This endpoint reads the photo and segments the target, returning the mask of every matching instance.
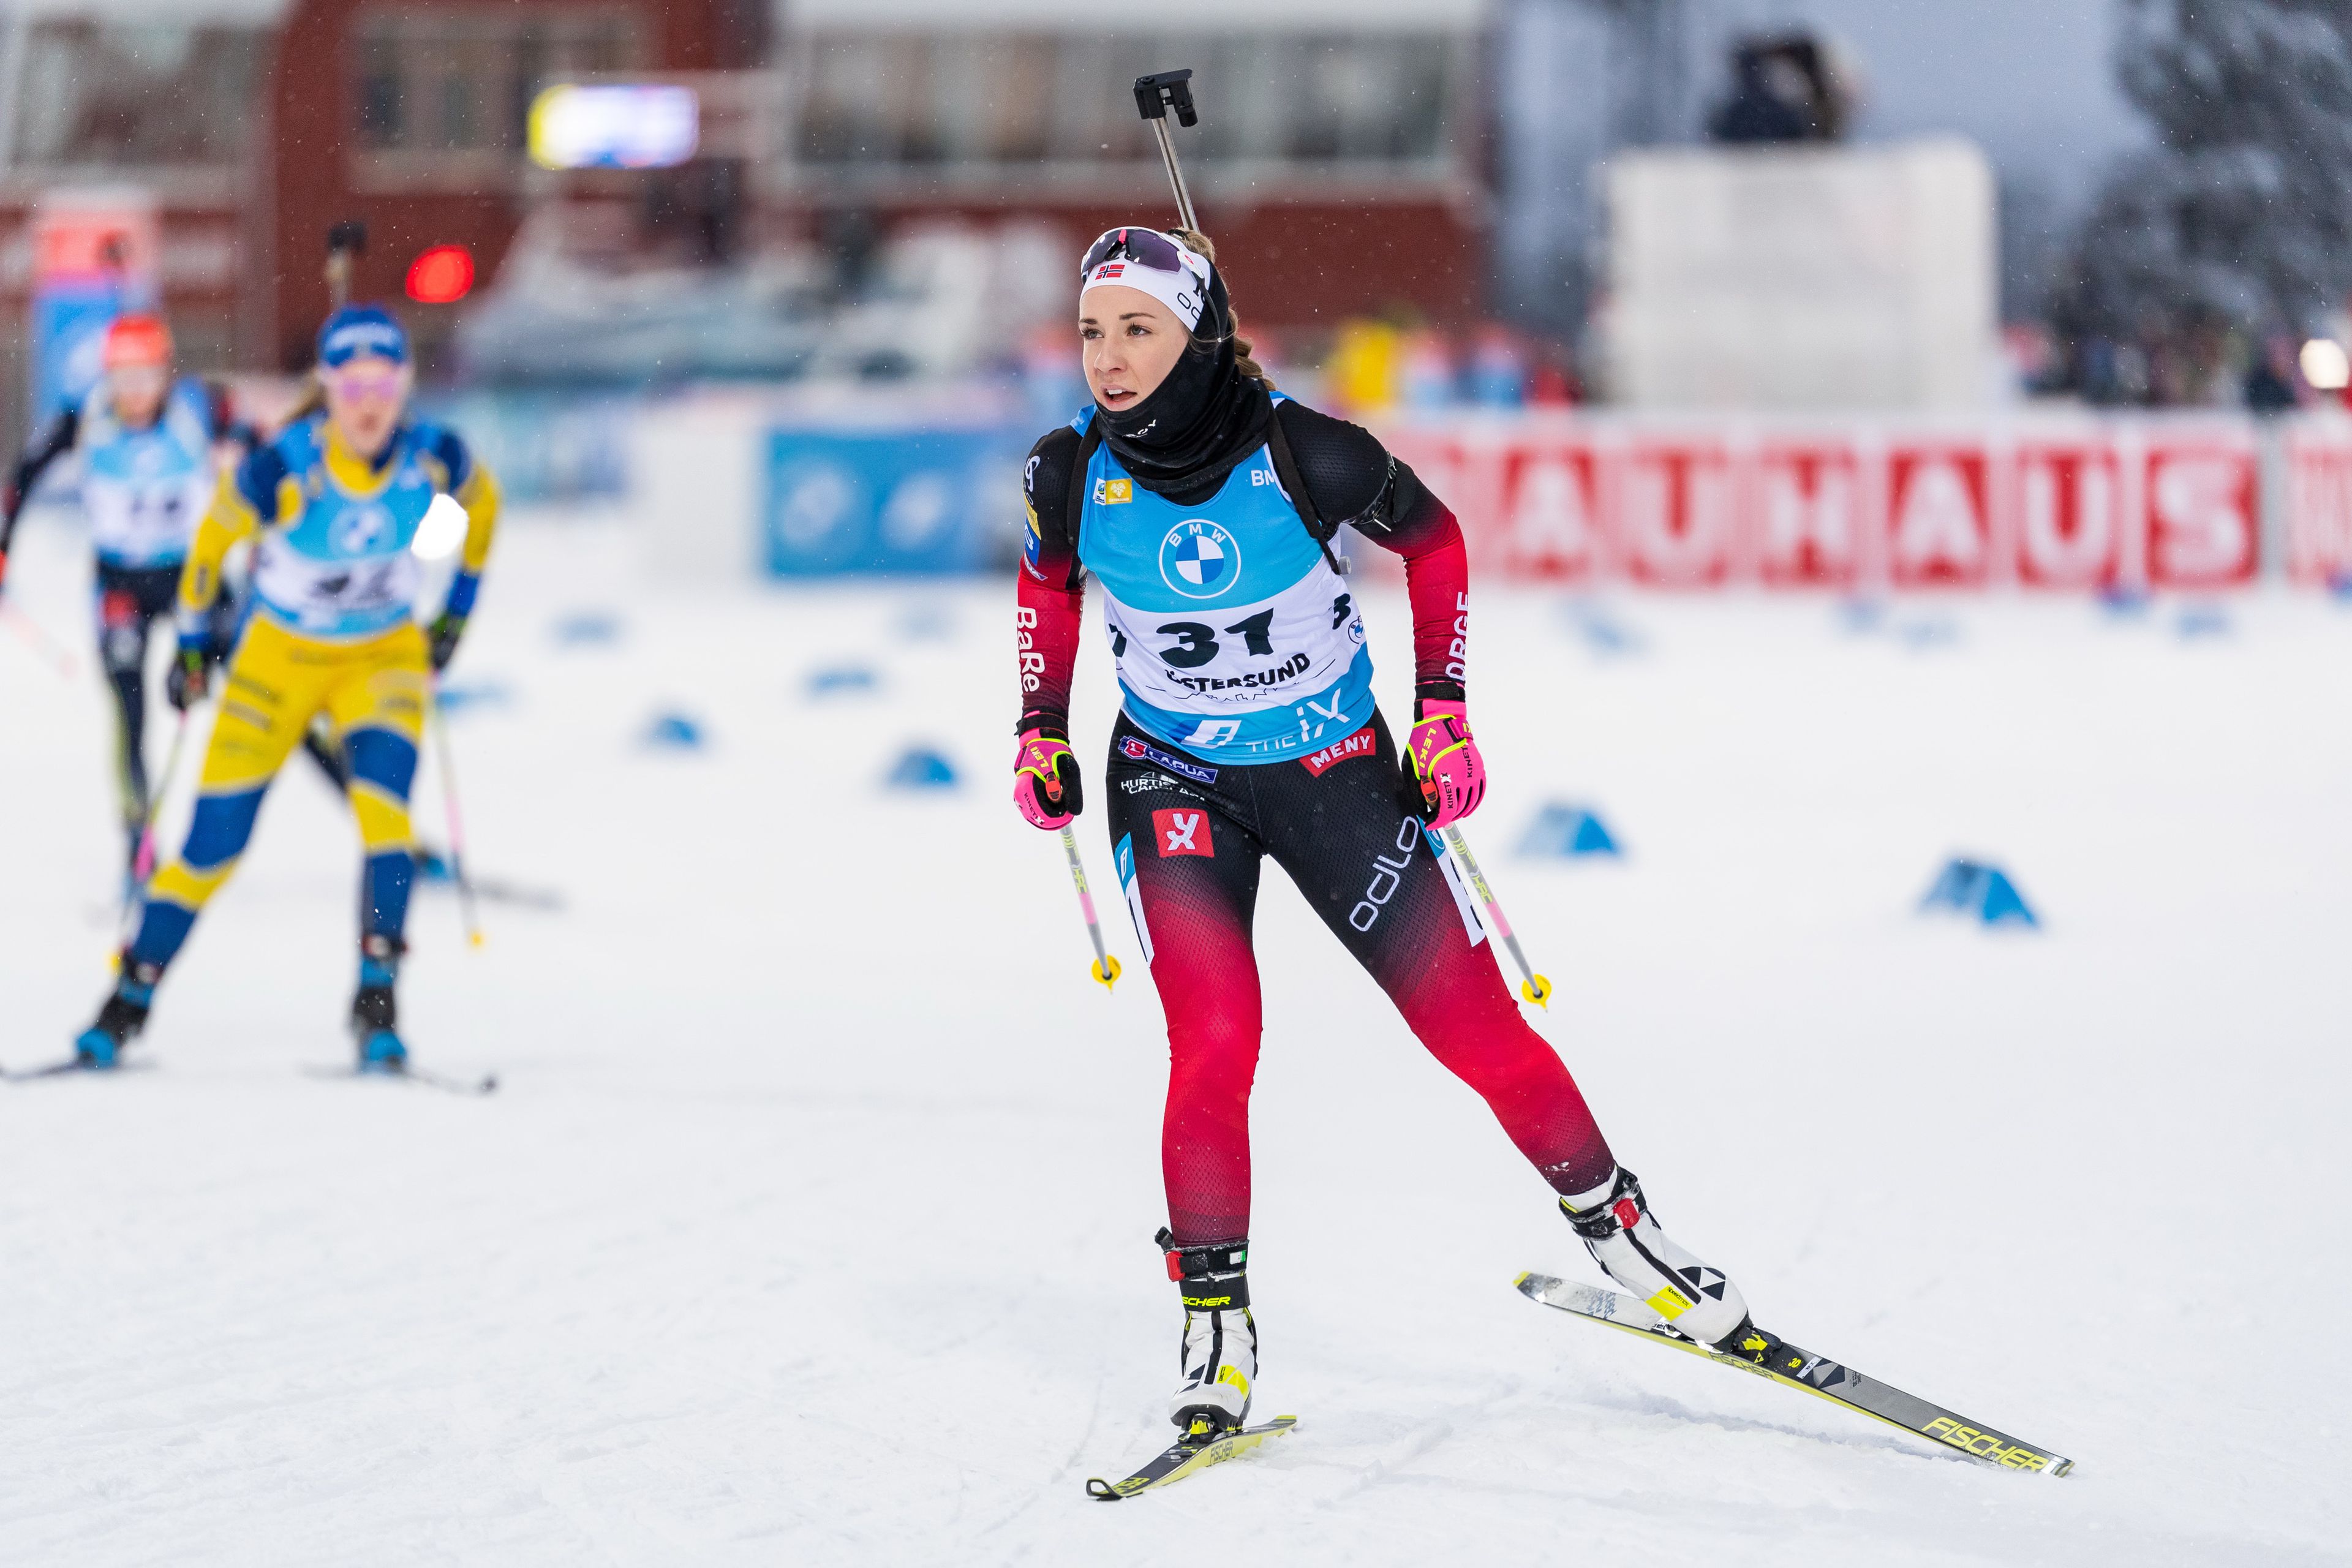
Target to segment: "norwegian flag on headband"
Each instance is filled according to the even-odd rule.
[[[1167,306],[1191,331],[1198,327],[1208,296],[1212,270],[1207,259],[1159,230],[1113,230],[1093,247],[1098,251],[1106,248],[1105,242],[1116,238],[1119,243],[1108,247],[1109,253],[1084,275],[1081,294],[1106,284],[1138,289]]]

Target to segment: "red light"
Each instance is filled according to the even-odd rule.
[[[462,246],[444,245],[427,248],[415,258],[407,272],[405,287],[408,297],[423,304],[446,304],[461,300],[469,292],[475,279],[475,266],[469,252]]]

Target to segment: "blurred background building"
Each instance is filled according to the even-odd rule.
[[[1153,153],[1122,85],[1178,59],[1196,68],[1203,124],[1185,141],[1205,219],[1228,249],[1250,320],[1320,359],[1349,319],[1444,330],[1467,353],[1483,321],[1521,330],[1570,380],[1604,265],[1605,222],[1594,171],[1624,149],[1777,137],[1769,81],[1813,70],[1837,107],[1801,135],[1874,141],[1952,131],[1986,148],[2001,182],[2009,304],[2031,311],[2057,286],[2054,233],[2088,201],[2097,163],[2140,135],[2106,65],[2114,23],[2105,0],[1944,7],[1712,0],[1206,0],[1173,25],[1130,30],[1068,0],[794,0],[772,10],[754,0],[387,4],[347,0],[34,0],[8,11],[0,64],[6,310],[30,309],[32,212],[44,193],[131,188],[156,204],[165,299],[197,363],[255,370],[298,365],[324,295],[313,260],[330,222],[365,216],[377,239],[360,271],[363,291],[397,294],[415,257],[432,246],[462,246],[485,286],[498,281],[520,233],[526,257],[584,256],[608,275],[624,258],[771,271],[763,298],[789,316],[859,291],[898,237],[949,223],[1045,237],[1065,249],[1120,217],[1160,215]],[[529,158],[530,106],[545,87],[571,80],[681,78],[741,122],[682,169],[552,175]],[[761,374],[807,368],[779,342],[745,367]],[[458,374],[444,323],[427,318],[437,372]],[[530,223],[551,203],[572,207],[565,222]]]
[[[322,237],[339,218],[369,224],[359,291],[405,300],[436,396],[459,400],[530,492],[615,493],[632,400],[698,387],[769,388],[795,407],[985,408],[1010,430],[1064,416],[1080,399],[1064,316],[1072,259],[1091,235],[1118,220],[1171,221],[1162,174],[1127,86],[1145,70],[1192,66],[1202,121],[1177,137],[1259,354],[1299,395],[1370,418],[1552,407],[1945,415],[2040,403],[2275,411],[2340,397],[2352,336],[2352,21],[2273,0],[1210,0],[1138,21],[1065,0],[27,0],[0,25],[0,436],[12,440],[88,379],[93,332],[123,303],[160,298],[193,368],[267,381],[299,371],[323,304]]]

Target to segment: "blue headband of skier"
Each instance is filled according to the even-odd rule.
[[[408,337],[397,320],[379,305],[350,305],[334,311],[321,326],[318,339],[318,358],[321,366],[337,367],[358,356],[370,355],[404,363],[410,359]]]

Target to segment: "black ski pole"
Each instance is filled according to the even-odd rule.
[[[350,302],[353,265],[357,258],[364,254],[367,245],[366,225],[362,220],[344,219],[331,225],[327,234],[324,275],[330,296],[331,310],[341,309]]]

